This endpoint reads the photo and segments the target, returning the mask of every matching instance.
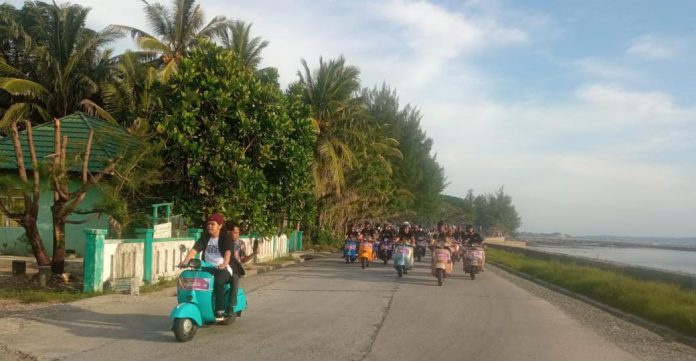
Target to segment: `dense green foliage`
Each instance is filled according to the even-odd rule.
[[[483,230],[488,235],[514,235],[521,224],[521,220],[512,202],[512,197],[504,192],[504,188],[501,187],[493,193],[475,196],[473,190],[469,190],[465,199],[447,195],[442,196],[443,203],[441,213],[446,221],[450,223],[462,225],[467,224],[472,224]]]
[[[320,60],[315,68],[302,60],[297,81],[281,89],[277,68],[259,68],[268,41],[252,36],[251,24],[217,15],[207,22],[200,6],[193,0],[173,0],[167,5],[145,2],[143,6],[148,29],[135,28],[126,24],[114,24],[99,33],[84,26],[89,8],[28,1],[20,10],[4,3],[0,8],[0,115],[4,125],[29,117],[35,124],[81,109],[121,125],[145,141],[141,155],[125,161],[113,178],[102,186],[106,196],[103,203],[117,229],[146,222],[148,218],[134,214],[136,210],[147,212],[147,204],[174,200],[176,213],[182,213],[199,226],[207,213],[217,211],[260,232],[299,226],[307,230],[310,239],[339,237],[347,223],[368,219],[378,221],[407,219],[430,224],[446,214],[461,212],[457,206],[439,197],[446,184],[444,172],[432,153],[433,143],[421,127],[421,113],[414,105],[400,105],[396,91],[386,85],[370,88],[360,82],[360,70],[342,57]],[[519,218],[501,188],[500,194],[476,197],[476,212],[466,216],[487,215],[494,223],[479,217],[476,222],[487,228],[513,232],[519,225]],[[121,35],[136,39],[137,48],[115,56],[105,46]]]
[[[301,211],[311,199],[311,185],[308,173],[315,138],[310,121],[298,110],[289,115],[287,106],[298,98],[284,95],[279,88],[260,81],[237,54],[210,43],[204,43],[191,49],[189,56],[182,59],[178,71],[164,87],[161,106],[151,121],[158,137],[164,144],[162,156],[165,160],[164,178],[167,182],[160,188],[162,197],[170,196],[183,212],[201,223],[210,212],[220,212],[233,219],[249,222],[254,230],[268,232],[272,226],[280,224],[284,215],[294,222],[302,219]]]
[[[684,334],[692,337],[696,336],[696,292],[681,288],[677,285],[662,282],[642,280],[612,271],[553,260],[544,260],[531,257],[522,254],[489,248],[487,252],[487,259],[504,265],[532,276],[588,297],[621,310],[671,328]]]

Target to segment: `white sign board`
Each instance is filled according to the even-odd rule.
[[[154,234],[153,239],[166,238],[171,238],[172,234],[172,224],[173,223],[169,222],[168,223],[158,224],[154,226]]]

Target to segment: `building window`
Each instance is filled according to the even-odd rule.
[[[12,213],[21,212],[24,210],[24,200],[22,192],[20,189],[12,189],[6,191],[6,194],[0,196],[0,200]],[[0,227],[21,227],[18,223],[6,216],[4,213],[0,212]]]

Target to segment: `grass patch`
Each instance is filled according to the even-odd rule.
[[[11,299],[19,301],[23,303],[54,303],[52,302],[64,303],[76,301],[82,299],[103,295],[103,293],[89,293],[64,291],[46,290],[33,290],[29,289],[17,290],[12,290],[0,289],[0,299]]]
[[[684,289],[675,284],[653,281],[647,281],[628,276],[618,272],[580,265],[570,262],[537,259],[523,254],[488,248],[486,258],[537,278],[591,298],[605,304],[673,329],[691,337],[696,337],[696,291]]]

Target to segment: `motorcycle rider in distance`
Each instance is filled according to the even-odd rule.
[[[396,238],[396,243],[403,241],[409,248],[410,252],[409,265],[408,269],[412,269],[414,261],[413,252],[414,254],[415,240],[415,236],[411,229],[410,222],[404,222],[401,226],[398,234]]]
[[[484,242],[483,237],[479,233],[475,232],[475,229],[473,225],[467,225],[464,233],[462,236],[462,242],[467,245],[472,246],[476,244],[483,246]],[[485,269],[485,252],[484,254],[482,264],[482,270]]]
[[[444,221],[440,220],[437,224],[437,232],[435,235],[429,248],[433,251],[433,261],[435,256],[435,249],[441,248],[446,249],[451,253],[452,249],[450,248],[451,240],[448,236],[448,228]],[[446,267],[445,277],[452,273],[453,267],[452,263],[450,261]]]

